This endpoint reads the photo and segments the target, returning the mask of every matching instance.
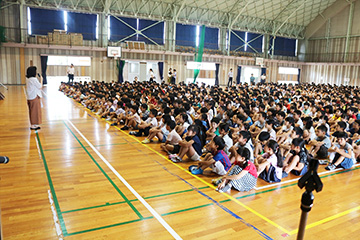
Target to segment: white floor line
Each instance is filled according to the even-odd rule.
[[[59,240],[63,240],[63,235],[59,222],[52,198],[52,196],[50,190],[48,190],[48,195],[51,209],[53,216],[53,218],[57,235]],[[39,145],[38,139],[35,136],[35,141],[36,143],[39,156],[40,160],[42,160],[42,158]]]
[[[126,180],[117,172],[114,168],[102,155],[91,143],[74,125],[71,121],[67,120],[67,121],[77,132],[87,143],[101,159],[110,169],[120,180],[136,197],[151,213],[163,226],[175,239],[182,239],[158,213],[142,198]]]
[[[253,188],[256,190],[259,190],[269,188],[276,186],[280,186],[280,185],[296,181],[298,181],[300,178],[301,177],[293,179],[285,181],[284,181],[277,183],[272,184],[260,187],[256,188],[258,187]],[[343,170],[345,169],[339,168],[332,171],[329,171],[318,173],[318,175],[322,175],[326,174],[330,173],[328,174],[338,171]],[[357,164],[353,165],[353,167],[355,167],[360,166],[360,164]]]

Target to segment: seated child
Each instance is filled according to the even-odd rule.
[[[331,162],[325,169],[330,171],[334,170],[338,167],[345,168],[343,169],[348,169],[352,167],[355,162],[356,162],[353,150],[353,148],[347,141],[348,135],[344,132],[339,132],[337,138],[337,144],[333,147],[329,149],[329,152],[334,152],[336,153],[334,158]]]
[[[138,125],[141,121],[141,119],[137,111],[138,110],[138,106],[136,105],[132,105],[130,108],[131,114],[127,115],[125,118],[125,126],[120,129],[123,130],[129,130],[129,128],[136,129],[137,129]]]
[[[281,144],[289,137],[294,126],[294,118],[290,117],[287,117],[283,126],[279,132],[277,134],[277,140],[279,144]]]
[[[283,156],[286,156],[289,150],[290,152],[291,148],[291,147],[293,139],[298,138],[302,138],[303,134],[303,130],[299,127],[295,127],[292,131],[290,136],[287,138],[283,144],[280,144],[280,149],[282,153]]]
[[[219,125],[219,129],[220,137],[222,137],[225,143],[224,152],[228,155],[230,154],[229,150],[233,145],[233,141],[230,137],[229,134],[229,125],[226,123],[222,123]]]
[[[161,148],[170,155],[172,153],[175,154],[179,153],[180,149],[179,143],[182,139],[179,134],[175,131],[176,124],[174,121],[170,120],[166,126],[166,127],[169,132],[169,133],[166,139],[166,142],[161,144]]]
[[[249,131],[241,130],[243,131],[240,131],[236,142],[234,146],[229,149],[231,162],[232,162],[232,164],[235,159],[232,157],[236,156],[236,152],[237,148],[242,147],[243,147],[247,148],[250,152],[250,161],[254,162],[254,154],[253,146],[251,142],[251,135]]]
[[[202,174],[205,169],[209,167],[213,170],[212,171],[219,175],[225,175],[230,168],[231,167],[231,163],[228,156],[226,154],[223,150],[225,146],[225,142],[224,141],[221,137],[217,136],[215,136],[208,145],[208,149],[212,152],[207,154],[203,160],[199,162],[198,166],[194,165],[193,165],[189,167],[189,171],[193,174]]]
[[[328,156],[328,150],[331,146],[331,142],[329,138],[329,137],[326,136],[327,128],[325,125],[320,125],[316,130],[316,135],[317,135],[316,139],[309,142],[309,145],[313,146],[310,149],[309,153],[316,158],[321,159],[326,159]]]
[[[284,161],[283,173],[282,178],[287,177],[290,172],[291,172],[298,176],[301,176],[306,173],[308,164],[308,155],[307,151],[305,147],[305,141],[301,138],[294,138],[292,141],[290,153],[287,155]]]
[[[279,149],[279,147],[278,143],[274,140],[269,140],[264,148],[265,153],[261,156],[257,158],[257,162],[259,163],[259,166],[257,170],[259,177],[266,181],[270,183],[273,182],[280,182],[282,177],[283,158]]]
[[[144,121],[145,120],[141,120],[141,122],[138,126],[139,131],[138,132],[132,131],[128,134],[133,135],[134,135],[138,137],[141,137],[143,134],[148,137],[150,129],[154,127],[157,127],[157,120],[156,118],[157,114],[157,110],[155,109],[151,109],[150,112],[149,117]]]
[[[273,127],[274,127],[274,122],[275,124],[274,120],[270,119],[268,119],[267,121],[266,119],[265,127],[260,131],[262,132],[264,131],[269,132],[270,136],[270,139],[275,140],[276,140],[276,133]]]
[[[250,127],[250,131],[253,138],[256,138],[260,132],[265,126],[266,117],[266,113],[265,112],[261,112],[260,111],[258,120]]]
[[[211,121],[211,126],[207,132],[206,133],[207,136],[206,140],[208,141],[212,140],[215,136],[219,136],[220,135],[219,130],[218,128],[220,123],[220,119],[219,119],[215,117]]]
[[[183,114],[179,114],[176,119],[178,124],[175,129],[180,136],[182,136],[186,133],[187,129],[190,125],[188,122],[188,115],[185,113],[181,113]]]
[[[198,126],[194,125],[190,125],[187,130],[187,132],[184,136],[184,140],[183,140],[179,142],[180,148],[179,154],[177,156],[176,154],[171,156],[170,159],[174,162],[179,162],[183,161],[183,157],[186,155],[190,160],[195,161],[199,161],[202,154],[202,149],[203,147],[202,142],[199,136],[200,134],[200,130]]]
[[[234,164],[224,177],[222,177],[221,182],[218,186],[216,190],[220,192],[226,192],[233,188],[239,191],[249,191],[255,187],[257,182],[257,173],[255,165],[249,160],[250,154],[249,150],[245,148],[238,148],[236,158]]]
[[[267,132],[261,132],[258,136],[256,141],[255,142],[255,148],[254,155],[255,159],[261,155],[263,154],[263,149],[267,142],[270,138],[270,134]]]
[[[160,126],[154,127],[149,130],[149,135],[141,142],[144,144],[150,143],[154,137],[157,137],[159,141],[163,143],[166,142],[167,134],[168,136],[169,132],[166,128],[167,123],[171,120],[171,116],[167,114],[164,114],[162,117],[162,122]]]

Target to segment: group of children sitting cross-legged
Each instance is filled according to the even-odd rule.
[[[248,191],[254,188],[259,177],[268,182],[279,182],[290,174],[301,176],[306,172],[311,158],[320,159],[320,164],[328,164],[325,169],[331,171],[337,168],[351,169],[360,155],[360,123],[358,111],[360,107],[360,98],[350,99],[346,96],[360,94],[353,89],[348,90],[334,87],[347,100],[331,99],[328,95],[328,91],[309,85],[297,87],[308,90],[302,94],[292,86],[284,87],[277,85],[270,85],[271,90],[265,85],[249,87],[245,85],[237,88],[225,89],[193,85],[162,85],[153,83],[115,84],[94,82],[74,85],[63,83],[60,88],[65,94],[108,121],[113,121],[111,125],[123,125],[121,130],[130,130],[129,134],[139,137],[145,137],[141,143],[159,142],[162,150],[167,153],[172,162],[179,163],[185,161],[197,162],[189,167],[191,174],[208,174],[208,170],[221,177],[212,180],[219,192],[226,192],[233,188],[239,191]]]

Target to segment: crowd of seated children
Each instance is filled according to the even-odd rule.
[[[269,83],[252,86],[245,84],[229,88],[192,84],[161,84],[153,82],[115,83],[93,81],[81,83],[62,83],[58,89],[96,114],[110,122],[112,126],[122,125],[121,129],[137,137],[146,137],[140,141],[145,144],[152,142],[159,143],[162,150],[167,153],[173,162],[178,163],[186,160],[197,161],[197,165],[192,165],[188,170],[194,174],[208,174],[203,171],[209,168],[222,178],[213,181],[220,193],[234,189],[241,191],[248,191],[254,188],[258,178],[271,182],[278,182],[290,175],[303,175],[307,170],[309,160],[313,157],[319,159],[321,164],[326,164],[325,169],[331,171],[339,167],[346,169],[351,168],[360,157],[360,89],[353,87],[307,84],[301,84],[297,86],[288,86]]]

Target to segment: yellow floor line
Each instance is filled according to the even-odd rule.
[[[312,228],[322,224],[328,222],[346,215],[355,211],[356,211],[360,210],[360,206],[353,208],[348,210],[334,215],[321,220],[310,224],[307,224],[306,229]],[[297,233],[298,231],[298,229],[294,229],[296,230],[291,231],[289,235],[293,235]]]
[[[190,175],[203,183],[211,188],[215,190],[217,188],[216,187],[197,176],[193,174],[186,169],[177,164],[174,163],[162,154],[145,144],[142,144],[140,140],[139,140],[133,136],[122,130],[119,127],[115,126],[114,127],[126,135],[132,138],[143,145],[144,146],[158,155],[166,160],[170,163],[184,171]],[[290,236],[290,231],[287,230],[274,222],[268,218],[259,213],[258,212],[242,203],[238,200],[230,195],[226,193],[221,193],[224,195],[228,198],[252,213],[269,223],[283,232],[289,234]],[[111,122],[104,119],[104,121],[111,125]],[[93,113],[86,108],[85,108],[87,112]],[[98,115],[94,115],[97,117],[102,120]]]

